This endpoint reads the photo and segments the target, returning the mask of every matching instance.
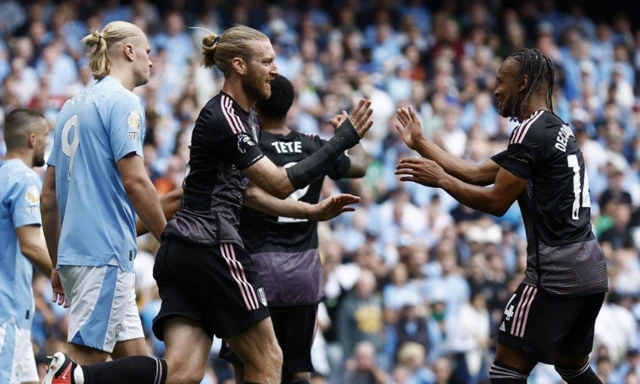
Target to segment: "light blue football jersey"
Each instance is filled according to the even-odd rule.
[[[56,193],[62,222],[57,265],[92,266],[118,265],[123,271],[132,272],[134,259],[137,251],[135,230],[136,214],[124,188],[122,179],[116,163],[131,152],[143,157],[142,144],[145,132],[145,121],[143,104],[138,96],[126,89],[113,77],[108,76],[66,102],[57,119],[53,145],[48,164],[55,167],[56,181]]]
[[[31,225],[41,225],[40,202],[40,196],[42,185],[40,177],[21,160],[13,159],[4,161],[0,159],[0,308],[0,325],[14,316],[18,328],[31,329],[34,310],[34,303],[32,287],[32,278],[33,268],[31,263],[21,252],[16,230],[22,226]]]

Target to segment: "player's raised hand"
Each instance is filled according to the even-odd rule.
[[[329,121],[334,127],[338,128],[345,120],[349,119],[354,126],[361,139],[371,127],[373,124],[371,117],[373,111],[370,107],[372,101],[362,98],[357,104],[350,115],[343,111],[342,116],[338,115]]]
[[[342,213],[355,211],[355,208],[347,206],[351,204],[355,204],[360,202],[360,197],[347,194],[342,194],[340,195],[330,197],[312,206],[312,210],[309,216],[310,219],[314,221],[324,221],[332,219],[338,216]]]
[[[58,305],[64,305],[64,308],[68,308],[69,304],[64,292],[57,269],[54,268],[51,273],[51,281],[53,292],[52,302],[56,303],[56,301]]]
[[[423,134],[420,120],[410,105],[408,108],[401,108],[397,110],[397,118],[400,124],[396,124],[396,128],[401,134],[403,140],[408,147],[415,150],[417,145],[421,140],[425,140]]]
[[[408,158],[400,161],[396,167],[395,174],[401,176],[400,181],[408,181],[415,182],[422,185],[430,187],[440,187],[440,182],[446,175],[443,169],[435,162],[431,160],[423,158]]]
[[[329,120],[330,124],[336,129],[341,125],[343,121],[349,118],[349,115],[345,112],[347,111],[343,111],[342,114],[339,114],[335,116]]]

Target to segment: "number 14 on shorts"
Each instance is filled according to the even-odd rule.
[[[518,294],[514,293],[507,304],[504,312],[505,318],[506,321],[510,321],[514,314],[514,306],[511,304],[517,295]]]
[[[537,288],[529,286],[525,286],[524,289],[516,291],[509,300],[505,308],[499,330],[505,332],[517,337],[523,337],[524,335],[531,307],[537,293]]]

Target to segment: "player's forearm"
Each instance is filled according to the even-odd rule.
[[[461,158],[454,156],[444,150],[437,145],[425,139],[416,143],[416,151],[423,157],[432,160],[442,167],[446,173],[464,182],[469,184],[482,186],[492,184],[494,180],[488,181],[486,177],[482,178],[478,171],[478,166]]]
[[[309,219],[310,211],[312,206],[307,203],[287,199],[283,200],[280,199],[271,195],[255,185],[251,185],[245,192],[244,201],[244,206],[246,206],[260,211],[270,215],[302,219]]]
[[[244,173],[255,186],[259,187],[262,191],[279,199],[285,199],[296,190],[295,189],[290,181],[284,168],[278,167],[265,157],[256,164],[256,166],[249,167]],[[245,204],[246,206],[247,194],[251,195],[253,192],[249,190],[251,186],[245,194]],[[252,200],[253,196],[249,196],[247,200]]]
[[[166,220],[155,189],[149,178],[144,177],[139,178],[125,183],[125,190],[137,214],[140,219],[158,241],[161,241],[161,235],[166,225]]]
[[[168,193],[160,198],[160,204],[162,208],[163,213],[165,217],[166,221],[168,221],[175,215],[179,208],[181,203],[181,199],[183,195],[183,190],[181,186],[175,190]],[[137,236],[143,235],[149,232],[149,229],[145,225],[142,220],[138,216],[136,224],[136,230]]]
[[[41,198],[41,207],[42,227],[49,256],[53,268],[56,268],[57,264],[57,255],[60,232],[60,214],[55,195],[55,191],[48,191],[44,188]]]
[[[21,252],[40,272],[44,274],[47,278],[51,276],[52,266],[52,261],[49,256],[46,245],[39,239],[38,240],[32,241],[26,244],[20,244]]]
[[[364,149],[361,144],[358,144],[353,147],[347,151],[351,164],[348,172],[346,177],[352,178],[356,178],[365,177],[367,168],[366,155]]]
[[[484,187],[467,184],[461,180],[456,178],[452,175],[446,175],[440,182],[440,186],[460,203],[473,209],[499,217],[505,214],[509,207],[505,205],[502,197],[495,193],[493,187]]]

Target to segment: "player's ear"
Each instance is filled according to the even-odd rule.
[[[124,49],[126,57],[131,61],[135,60],[134,59],[134,49],[132,44],[131,43],[127,43],[126,45],[125,43]]]
[[[28,138],[28,144],[29,148],[34,148],[36,143],[36,140],[37,138],[35,133],[29,133]]]
[[[232,64],[235,71],[242,75],[246,74],[247,67],[246,63],[243,59],[239,57],[236,57],[232,59]]]
[[[528,75],[524,74],[522,76],[520,81],[519,92],[523,92],[527,87],[528,83]]]

